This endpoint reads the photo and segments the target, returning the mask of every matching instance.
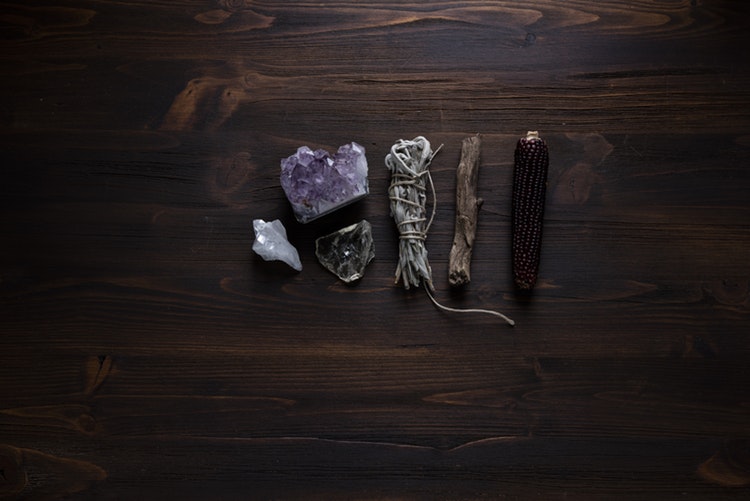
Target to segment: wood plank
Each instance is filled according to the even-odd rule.
[[[4,175],[0,187],[0,498],[45,499],[528,499],[745,499],[750,489],[750,372],[750,266],[750,117],[749,10],[742,1],[600,2],[536,0],[532,2],[271,1],[193,0],[134,2],[28,0],[0,6],[0,140]],[[489,316],[451,315],[436,309],[421,289],[406,291],[394,283],[398,236],[388,212],[386,155],[395,140],[420,135],[443,147],[431,166],[438,211],[427,240],[438,300],[449,306],[499,310],[517,321],[513,329]],[[279,184],[279,162],[301,145],[332,150],[354,139],[368,150],[370,196],[308,226],[296,223]],[[510,270],[509,225],[513,151],[518,136],[538,128],[549,145],[551,158],[540,281],[530,300],[514,296]],[[463,138],[479,133],[484,141],[477,195],[483,199],[473,251],[471,284],[458,292],[448,285],[447,272],[455,218],[455,175]],[[376,255],[360,284],[344,285],[316,262],[314,238],[366,218],[372,224]],[[252,254],[252,219],[281,219],[303,260],[301,274]]]

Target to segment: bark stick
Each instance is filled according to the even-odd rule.
[[[466,285],[470,282],[470,265],[477,224],[478,212],[483,201],[477,197],[477,186],[481,144],[481,137],[477,135],[463,139],[461,158],[456,174],[456,213],[454,238],[449,258],[449,283],[455,287]]]

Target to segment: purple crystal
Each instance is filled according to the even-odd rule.
[[[323,149],[313,151],[307,146],[300,147],[295,154],[281,161],[281,185],[294,211],[297,220],[302,223],[306,223],[366,196],[369,192],[367,175],[368,167],[364,147],[352,141],[352,143],[341,146],[333,157]]]

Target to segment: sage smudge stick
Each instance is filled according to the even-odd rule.
[[[396,271],[396,280],[401,279],[405,288],[416,287],[423,281],[430,290],[434,290],[432,282],[432,271],[428,260],[425,240],[436,211],[434,188],[428,167],[432,159],[439,149],[433,153],[428,139],[420,136],[412,140],[400,140],[391,147],[390,154],[386,156],[386,164],[391,173],[391,181],[389,192],[391,214],[396,222],[399,232],[399,261]],[[427,217],[426,204],[428,183],[433,193],[432,213]]]

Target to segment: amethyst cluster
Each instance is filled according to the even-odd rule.
[[[336,154],[332,156],[324,149],[312,150],[306,146],[299,147],[296,153],[281,161],[281,185],[294,211],[296,219],[301,223],[306,223],[367,195],[369,191],[367,178],[368,168],[364,147],[353,142],[339,148]]]

